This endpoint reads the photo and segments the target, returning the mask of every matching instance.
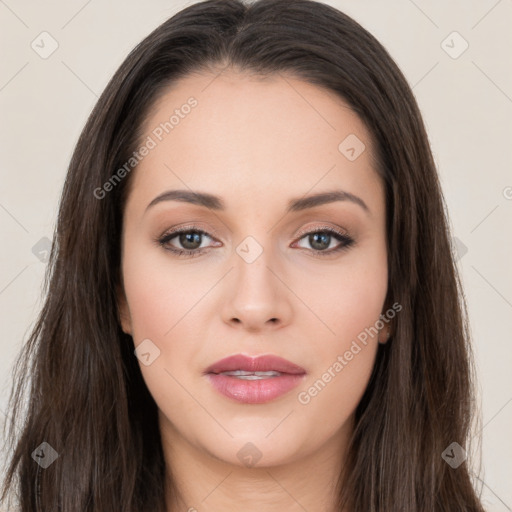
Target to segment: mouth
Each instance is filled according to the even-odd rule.
[[[234,371],[227,371],[214,374],[217,375],[223,375],[232,376],[238,378],[242,380],[257,380],[269,378],[278,377],[284,375],[283,373],[277,371],[257,372],[253,372],[241,370],[236,370]]]
[[[302,382],[307,372],[303,368],[285,359],[272,355],[254,357],[238,354],[218,361],[206,369],[204,373],[215,390],[224,396],[239,403],[254,404],[259,404],[271,401],[285,394]]]

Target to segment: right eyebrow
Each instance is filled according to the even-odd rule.
[[[215,210],[226,210],[225,205],[223,201],[220,197],[206,193],[195,192],[187,190],[169,190],[156,197],[150,202],[146,208],[146,210],[159,203],[165,201],[172,201],[170,200],[186,202],[206,207]]]

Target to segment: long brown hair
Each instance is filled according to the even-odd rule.
[[[350,17],[329,6],[309,0],[260,0],[246,5],[240,0],[209,0],[191,5],[159,26],[131,52],[110,81],[89,118],[74,151],[63,190],[46,281],[46,299],[37,322],[16,363],[10,401],[11,416],[7,436],[12,446],[2,499],[15,489],[21,511],[165,511],[165,468],[157,417],[157,407],[143,380],[134,352],[133,340],[120,329],[115,298],[120,284],[120,239],[123,210],[131,174],[120,180],[104,198],[95,194],[129,158],[140,143],[141,127],[154,101],[177,79],[200,70],[218,71],[229,65],[244,71],[266,75],[283,72],[334,92],[347,102],[366,125],[374,140],[377,170],[385,185],[389,260],[388,302],[398,302],[403,308],[394,321],[392,339],[380,346],[370,383],[356,411],[356,423],[346,467],[339,480],[339,510],[347,505],[355,511],[482,511],[466,462],[454,469],[440,456],[453,441],[467,448],[473,410],[472,374],[467,316],[460,282],[453,259],[445,206],[424,125],[416,101],[402,73],[381,44]],[[58,458],[44,470],[32,454],[44,441],[57,452]],[[25,392],[27,409],[22,409]]]

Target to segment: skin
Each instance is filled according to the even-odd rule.
[[[319,379],[365,328],[372,327],[386,309],[387,271],[384,188],[374,168],[371,137],[362,122],[338,96],[285,74],[264,79],[229,69],[220,75],[196,74],[177,81],[155,105],[143,126],[143,141],[192,95],[199,104],[143,159],[131,176],[131,188],[125,209],[122,239],[122,273],[124,290],[119,295],[122,329],[133,336],[135,347],[148,338],[161,352],[149,366],[139,363],[145,381],[159,409],[159,421],[166,464],[177,485],[178,496],[167,494],[168,510],[231,511],[334,510],[335,483],[342,468],[356,408],[369,381],[378,344],[385,342],[387,325],[378,336],[369,337],[367,345],[307,404],[298,402],[298,395]],[[218,393],[202,373],[210,364],[237,352],[249,355],[275,354],[303,367],[308,372],[302,385],[266,404],[241,404]],[[196,257],[174,255],[168,248],[184,249],[177,236],[164,247],[155,240],[173,228],[192,225],[210,234],[199,239],[206,252]],[[340,188],[361,198],[370,210],[348,200],[324,204],[307,210],[284,214],[288,200]],[[354,245],[331,255],[314,257],[321,252],[301,230],[315,233],[326,226],[340,229],[354,239]],[[223,212],[202,206],[170,200],[146,207],[158,195],[177,188],[219,195],[227,206]],[[356,134],[367,148],[352,162],[337,147],[349,134]],[[235,250],[248,235],[255,239],[264,252],[250,264]],[[255,466],[247,466],[236,454],[249,442],[262,454]],[[341,245],[333,236],[325,252]]]

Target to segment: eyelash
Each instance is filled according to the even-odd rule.
[[[171,248],[164,246],[178,235],[184,233],[194,233],[206,236],[212,238],[208,233],[203,230],[193,226],[187,226],[162,235],[154,241],[165,249],[173,253],[178,257],[197,257],[204,253],[206,248],[192,250]],[[338,231],[331,227],[323,227],[305,232],[301,232],[298,241],[311,234],[326,233],[333,236],[342,244],[333,249],[321,251],[310,250],[314,257],[319,257],[323,258],[347,249],[353,245],[355,241],[350,237],[342,232]]]

